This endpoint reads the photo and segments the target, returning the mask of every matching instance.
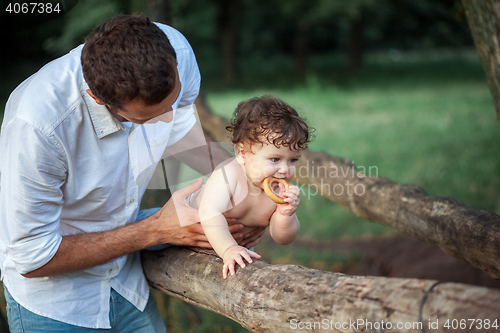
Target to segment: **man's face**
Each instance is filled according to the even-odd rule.
[[[181,88],[180,82],[177,77],[174,89],[164,100],[157,104],[146,106],[142,100],[136,99],[124,104],[120,109],[110,108],[110,113],[120,116],[133,123],[139,124],[143,124],[150,120],[173,110],[172,106],[178,98]]]
[[[143,101],[137,98],[125,104],[120,108],[111,107],[102,102],[99,98],[95,97],[90,90],[86,90],[94,99],[98,104],[106,106],[112,115],[120,121],[129,121],[138,124],[143,124],[154,118],[158,117],[172,111],[172,107],[179,95],[181,88],[181,84],[177,73],[177,76],[176,82],[173,90],[164,100],[157,104],[153,105],[145,105]]]

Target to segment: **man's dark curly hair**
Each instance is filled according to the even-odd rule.
[[[176,69],[177,63],[176,54],[165,33],[147,18],[124,15],[120,15],[106,21],[94,30],[87,38],[81,54],[81,60],[84,78],[93,94],[99,98],[106,104],[119,109],[126,103],[138,98],[147,105],[159,104],[167,95],[173,91],[176,81]]]
[[[296,110],[283,101],[275,97],[268,95],[257,97],[239,103],[234,112],[231,124],[225,128],[233,133],[232,140],[234,144],[240,143],[259,144],[269,143],[277,147],[283,146],[288,147],[293,150],[302,150],[307,148],[307,145],[310,141],[312,132],[315,129],[310,129],[304,119],[300,117]]]

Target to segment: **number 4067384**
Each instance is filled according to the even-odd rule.
[[[49,2],[45,3],[42,2],[38,3],[9,3],[5,10],[6,12],[16,14],[36,14],[34,13],[43,14],[60,13],[61,9],[59,3],[53,4]]]

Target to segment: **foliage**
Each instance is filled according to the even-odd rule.
[[[58,55],[62,55],[83,42],[83,37],[89,33],[98,25],[107,19],[119,13],[121,5],[117,0],[87,0],[78,2],[80,3],[64,17],[64,28],[59,36],[52,36],[45,40],[44,45],[44,49],[50,53]]]
[[[435,47],[473,45],[459,0],[355,0],[351,1],[329,0],[294,0],[290,1],[272,0],[242,0],[238,16],[237,32],[238,36],[237,55],[240,63],[247,62],[247,57],[260,57],[264,59],[290,55],[298,50],[299,38],[306,38],[306,56],[324,52],[345,51],[349,43],[352,19],[363,19],[363,46],[368,50],[396,48],[401,49],[430,48]],[[126,0],[81,0],[76,7],[63,17],[38,27],[10,30],[8,17],[0,21],[0,33],[5,35],[4,39],[9,47],[0,50],[0,58],[16,61],[23,57],[36,58],[59,55],[78,45],[93,27],[107,18],[119,13],[141,14],[141,2]],[[195,50],[202,70],[216,70],[222,66],[219,51],[217,19],[220,8],[219,2],[210,0],[169,0],[171,24],[185,34]]]
[[[311,1],[297,0],[293,0],[289,1],[276,1],[276,5],[280,5],[282,10],[285,15],[298,17],[311,22],[318,23],[339,15],[344,15],[351,18],[359,17],[364,8],[375,5],[381,2],[381,0],[356,0],[345,2],[347,1],[335,0],[315,0]]]

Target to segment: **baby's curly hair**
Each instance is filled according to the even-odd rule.
[[[239,103],[234,112],[231,124],[225,128],[233,133],[232,140],[234,144],[240,143],[263,144],[267,142],[277,147],[283,146],[288,147],[293,150],[301,150],[306,149],[311,139],[311,135],[314,129],[309,128],[305,120],[299,116],[296,110],[282,100],[270,95],[265,95],[261,97],[255,97]]]

